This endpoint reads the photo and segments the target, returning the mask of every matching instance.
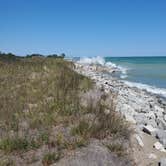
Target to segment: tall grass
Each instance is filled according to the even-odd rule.
[[[2,65],[0,67],[0,121],[1,129],[0,134],[1,138],[10,137],[12,130],[14,137],[30,137],[31,130],[36,129],[38,130],[38,133],[42,130],[51,128],[53,125],[57,125],[58,123],[59,116],[68,116],[78,114],[81,108],[79,98],[81,91],[90,88],[92,82],[87,78],[78,74],[73,70],[74,66],[73,62],[68,62],[62,59],[58,58],[50,58],[37,57],[33,58],[25,58],[18,61],[12,61],[8,63],[1,61]]]
[[[39,149],[42,145],[47,145],[49,149],[57,148],[58,153],[49,153],[44,156],[42,162],[44,165],[48,165],[59,160],[61,152],[65,149],[72,150],[76,148],[84,146],[88,143],[90,138],[96,138],[101,140],[113,135],[128,138],[131,132],[128,129],[128,124],[115,112],[116,106],[116,96],[112,95],[112,99],[109,102],[109,108],[106,103],[107,95],[104,94],[100,96],[100,90],[96,98],[94,93],[91,99],[86,98],[88,101],[88,105],[83,106],[82,101],[82,96],[94,86],[90,79],[79,74],[74,71],[74,63],[66,61],[61,58],[30,57],[17,60],[11,60],[10,63],[0,60],[0,151],[11,153],[18,151],[25,152],[31,149]],[[85,114],[92,114],[93,118],[89,121],[86,117]],[[117,150],[119,154],[120,148],[110,146],[110,149]]]

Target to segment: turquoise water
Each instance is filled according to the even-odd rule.
[[[166,57],[106,57],[104,58],[106,62],[111,62],[121,67],[125,70],[126,68],[126,71],[121,79],[133,82],[141,83],[146,84],[160,88],[166,88]]]

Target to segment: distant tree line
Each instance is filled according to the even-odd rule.
[[[41,57],[46,58],[44,57],[53,58],[65,58],[66,55],[63,53],[59,55],[57,54],[44,55],[40,54],[36,54],[36,53],[24,56],[18,56],[12,53],[6,53],[0,52],[0,60],[8,61],[12,61],[21,59],[26,58]]]

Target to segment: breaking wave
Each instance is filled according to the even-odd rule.
[[[158,95],[165,97],[166,97],[166,89],[162,88],[158,88],[154,86],[152,86],[145,84],[133,82],[125,81],[123,82],[128,85],[130,87],[136,87],[140,89],[145,90],[148,92]]]
[[[96,57],[89,58],[87,57],[80,58],[80,61],[79,59],[78,63],[83,64],[91,65],[92,64],[99,65],[103,65],[104,67],[105,63],[105,62],[104,58],[98,56]]]
[[[77,62],[81,64],[92,65],[99,65],[104,66],[109,68],[113,68],[119,70],[121,73],[120,78],[123,79],[127,78],[127,71],[128,69],[124,67],[116,65],[116,64],[109,61],[110,62],[106,62],[104,58],[99,56],[95,57],[90,57],[92,58],[86,57],[80,58],[79,62],[78,60]]]

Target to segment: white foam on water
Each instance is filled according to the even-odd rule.
[[[127,74],[121,74],[120,77],[122,79],[124,79],[128,77]]]
[[[81,64],[88,65],[93,65],[91,64],[97,65],[101,65],[105,67],[111,68],[111,69],[113,68],[119,70],[121,72],[121,76],[119,76],[123,79],[127,77],[127,71],[128,69],[124,67],[120,66],[117,65],[109,61],[110,62],[106,62],[104,58],[99,56],[95,57],[90,57],[92,58],[86,57],[80,58],[79,62],[78,60],[77,62]]]
[[[106,62],[105,65],[106,67],[110,67],[117,68],[117,65],[111,62]]]
[[[104,58],[98,56],[96,57],[91,57],[93,58],[86,57],[80,58],[80,61],[79,59],[78,63],[82,64],[86,64],[89,65],[87,64],[91,65],[89,64],[103,65],[104,66],[105,65],[105,61]]]
[[[154,94],[160,95],[164,97],[166,97],[166,89],[162,88],[156,88],[155,86],[151,86],[146,84],[139,83],[126,81],[123,81],[124,83],[130,87],[136,87],[140,89],[145,90],[148,92],[150,92]]]

